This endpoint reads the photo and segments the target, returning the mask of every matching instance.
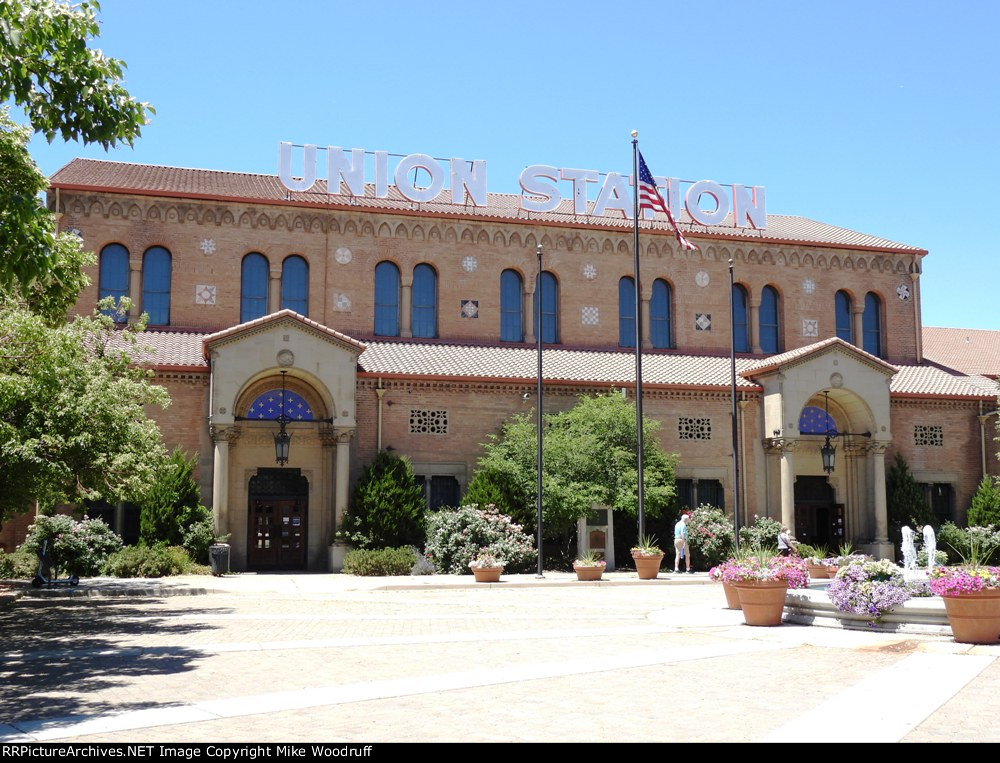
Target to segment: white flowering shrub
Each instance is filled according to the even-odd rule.
[[[501,513],[491,504],[481,509],[473,503],[456,509],[445,509],[427,514],[427,537],[425,552],[427,558],[439,572],[454,574],[471,574],[469,563],[481,552],[489,553],[501,561],[507,572],[529,571],[536,562],[535,540],[508,516]]]

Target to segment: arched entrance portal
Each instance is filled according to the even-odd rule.
[[[795,499],[795,534],[798,541],[814,546],[823,546],[833,552],[845,541],[845,526],[844,505],[836,502],[834,489],[824,476],[799,476],[796,480],[794,489]]]
[[[250,570],[301,570],[307,567],[308,513],[308,481],[297,468],[261,468],[249,481],[248,493],[249,499],[247,565]]]

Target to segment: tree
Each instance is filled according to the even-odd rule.
[[[543,522],[547,534],[554,535],[571,531],[578,518],[588,516],[595,504],[637,515],[636,423],[635,406],[618,394],[581,397],[570,411],[543,416]],[[515,416],[484,444],[485,451],[466,500],[491,494],[505,504],[497,506],[525,525],[534,525],[536,494],[536,426],[533,414]],[[643,422],[645,510],[652,518],[666,513],[672,505],[675,493],[674,472],[676,457],[663,452],[654,436],[660,423],[647,418]]]
[[[96,16],[100,4],[92,1],[73,6],[52,0],[4,0],[0,5],[0,103],[12,103],[22,109],[33,130],[41,133],[51,142],[57,135],[68,140],[102,144],[105,148],[122,143],[132,145],[152,108],[133,99],[120,83],[126,64],[88,46],[88,41],[98,38],[100,31]],[[0,244],[0,289],[25,294],[37,280],[52,281],[53,271],[62,268],[69,249],[80,250],[80,244],[71,237],[56,237],[54,220],[37,195],[48,185],[24,148],[27,132],[11,123],[5,110],[0,116]]]
[[[981,481],[975,494],[973,495],[967,516],[967,526],[980,526],[993,525],[1000,528],[1000,479],[986,475]]]
[[[904,458],[897,451],[893,464],[886,474],[886,490],[889,539],[896,543],[901,542],[901,526],[912,523],[914,530],[933,522],[934,516],[926,499],[924,490],[912,475]]]
[[[200,488],[194,476],[197,460],[193,457],[189,459],[178,446],[163,462],[157,465],[155,480],[140,504],[140,539],[149,546],[163,541],[170,545],[184,545],[185,536],[193,524],[204,521],[210,514],[201,504]]]
[[[426,505],[422,490],[415,480],[412,467],[406,459],[381,450],[362,474],[355,488],[343,531],[351,536],[355,545],[373,548],[389,548],[422,543],[424,534],[424,516]]]

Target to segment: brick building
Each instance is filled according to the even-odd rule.
[[[546,212],[525,212],[514,195],[489,194],[488,205],[410,200],[390,185],[385,198],[329,195],[322,179],[305,191],[291,191],[274,176],[75,160],[54,175],[48,199],[64,230],[76,230],[101,260],[78,307],[88,311],[101,295],[127,296],[152,319],[144,358],[174,401],[158,419],[166,442],[199,454],[202,489],[222,531],[232,533],[234,567],[326,569],[328,538],[345,512],[351,483],[381,447],[410,457],[432,505],[453,504],[464,492],[485,438],[513,413],[532,410],[535,378],[536,245],[543,248],[541,316],[547,410],[570,407],[578,394],[634,388],[634,298],[631,220],[579,212],[571,199]],[[766,514],[792,526],[800,539],[834,545],[846,539],[886,554],[885,459],[900,451],[926,487],[941,518],[961,519],[984,469],[997,470],[990,412],[996,408],[996,379],[925,359],[920,314],[921,249],[798,217],[769,215],[762,230],[680,221],[699,251],[683,251],[660,216],[641,225],[644,412],[662,421],[661,445],[679,456],[677,474],[681,503],[714,502],[732,511],[729,345],[736,332],[743,519]],[[276,468],[273,436],[281,413],[291,416],[288,466]],[[833,472],[824,471],[819,449],[833,429],[838,456]],[[728,261],[733,258],[737,321],[731,327]]]

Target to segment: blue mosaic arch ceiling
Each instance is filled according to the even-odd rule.
[[[294,421],[314,421],[314,414],[309,405],[300,395],[287,389],[283,391],[279,388],[270,390],[256,397],[248,409],[247,418],[257,420],[276,420],[282,412],[282,395],[284,395],[284,410],[287,417]]]
[[[814,406],[806,406],[801,413],[798,427],[800,434],[832,435],[837,434],[837,428],[834,419],[821,408]]]

